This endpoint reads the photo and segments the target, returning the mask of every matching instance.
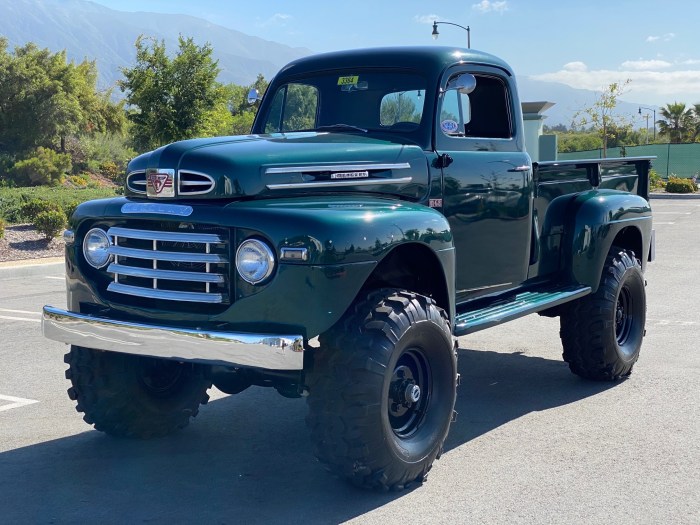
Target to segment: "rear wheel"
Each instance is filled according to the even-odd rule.
[[[212,384],[204,378],[203,366],[169,360],[143,357],[73,346],[64,359],[69,366],[65,376],[72,381],[72,386],[68,391],[69,397],[77,403],[76,409],[84,414],[84,420],[99,430],[115,436],[146,438],[164,436],[188,425],[191,418],[197,415],[199,405],[208,402],[207,390]]]
[[[597,292],[574,302],[561,317],[561,337],[564,351],[563,358],[569,365],[572,372],[584,378],[596,380],[615,380],[629,375],[639,355],[645,330],[646,305],[645,284],[640,264],[632,251],[613,248],[607,258]]]
[[[341,322],[320,338],[321,347],[315,351],[313,369],[310,375],[309,415],[307,419],[318,459],[332,472],[361,487],[399,490],[413,482],[422,482],[441,451],[451,422],[455,400],[456,378],[456,358],[448,321],[445,314],[431,299],[405,291],[381,290],[372,293],[352,309]]]

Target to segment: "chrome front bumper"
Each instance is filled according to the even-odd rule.
[[[43,310],[42,330],[45,337],[57,341],[95,349],[144,356],[220,365],[262,368],[272,370],[303,370],[303,336],[293,335],[237,333],[195,330],[127,322],[95,317],[45,306]]]

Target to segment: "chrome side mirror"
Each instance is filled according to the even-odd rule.
[[[253,105],[254,104],[261,99],[258,92],[256,88],[252,88],[249,92],[247,96],[247,101],[249,105]]]
[[[476,87],[476,79],[473,74],[465,73],[451,78],[448,82],[446,88],[447,91],[452,90],[458,90],[459,93],[467,95],[473,92]]]

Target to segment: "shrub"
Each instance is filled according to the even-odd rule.
[[[4,218],[9,224],[13,224],[32,221],[23,216],[22,206],[33,199],[40,199],[58,204],[65,210],[69,206],[89,200],[110,197],[114,197],[116,193],[115,188],[101,188],[97,189],[83,188],[73,188],[60,186],[54,187],[40,186],[32,187],[5,188],[0,186],[0,217]]]
[[[25,220],[32,222],[35,220],[40,213],[48,211],[63,211],[61,206],[54,202],[43,199],[31,199],[20,206],[20,217]]]
[[[666,192],[675,193],[693,193],[697,191],[697,187],[693,180],[686,178],[680,178],[670,174],[667,184],[666,182]]]
[[[118,182],[122,171],[116,163],[111,161],[100,163],[99,169],[101,174],[114,182]]]
[[[1,218],[0,219],[0,239],[4,238],[5,230],[5,225],[6,225],[5,221]]]
[[[63,204],[62,209],[67,218],[70,218],[73,214],[75,210],[80,203],[81,202],[75,201],[71,202],[70,202]]]
[[[72,167],[71,158],[69,154],[61,154],[47,148],[40,147],[35,151],[33,156],[15,163],[11,169],[10,174],[14,181],[19,184],[26,184],[34,186],[39,185],[56,185],[60,183],[65,173],[70,171]]]
[[[659,190],[665,188],[666,184],[660,175],[652,168],[649,173],[649,180],[650,190]]]
[[[49,211],[44,211],[38,214],[34,222],[34,227],[48,239],[52,239],[58,235],[65,226],[67,221],[66,216],[62,210],[47,210]]]
[[[70,183],[76,187],[83,188],[88,186],[89,181],[89,177],[83,174],[79,175],[71,175],[69,178]]]

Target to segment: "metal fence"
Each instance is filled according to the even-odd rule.
[[[607,148],[607,158],[622,157],[653,156],[657,157],[653,162],[653,169],[660,175],[666,179],[670,175],[686,178],[692,177],[700,173],[700,143],[674,144],[653,144],[637,146],[631,146]],[[602,149],[591,150],[557,154],[559,160],[571,160],[597,158],[602,158]]]

